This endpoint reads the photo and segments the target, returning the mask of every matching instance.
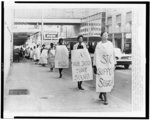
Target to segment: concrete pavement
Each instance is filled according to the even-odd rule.
[[[123,67],[121,66],[120,66],[116,68],[115,72],[114,81],[115,83],[113,88],[111,92],[111,94],[119,99],[120,99],[126,102],[131,103],[131,98],[132,82],[131,83],[132,75],[131,77],[132,73],[131,67],[130,65],[129,69],[124,69],[124,65]],[[96,85],[95,74],[94,76],[94,80],[88,81],[83,82],[83,86],[85,83],[85,85],[94,89],[95,89]],[[71,76],[72,72],[71,67],[69,69],[65,69],[65,71],[64,71],[67,76],[68,74],[68,78],[69,77],[69,75],[71,80]]]
[[[103,105],[103,102],[98,99],[98,93],[95,92],[95,88],[92,84],[92,87],[88,82],[84,82],[82,86],[86,89],[82,91],[77,89],[77,83],[72,81],[71,77],[72,76],[68,75],[68,70],[64,70],[63,72],[63,76],[60,80],[59,76],[57,68],[56,70],[55,68],[54,72],[50,72],[48,67],[42,67],[41,65],[37,65],[32,62],[27,60],[26,62],[18,63],[13,63],[7,82],[5,87],[4,112],[7,113],[15,112],[13,116],[17,115],[17,112],[118,112],[122,111],[127,112],[131,111],[131,104],[115,96],[111,93],[108,94],[108,105]],[[11,90],[12,89],[26,89],[30,92],[26,95],[9,95],[9,90]]]

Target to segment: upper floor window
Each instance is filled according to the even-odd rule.
[[[126,32],[131,32],[132,30],[132,12],[127,12],[126,15]]]
[[[110,34],[112,31],[112,17],[108,17],[107,20],[107,30]]]
[[[127,12],[126,17],[126,22],[131,22],[132,20],[132,12]]]
[[[121,14],[117,15],[116,16],[116,32],[121,32]]]
[[[121,14],[117,15],[116,16],[116,21],[117,25],[119,23],[121,23]]]
[[[112,25],[112,17],[108,17],[107,19],[107,23],[108,25]]]

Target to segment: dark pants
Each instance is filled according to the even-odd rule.
[[[78,88],[81,89],[82,88],[81,84],[82,86],[82,81],[78,81]]]
[[[101,92],[99,95],[99,97],[102,101],[103,99],[106,104],[107,102],[107,96],[106,92]]]
[[[18,63],[20,60],[20,58],[18,54],[17,57]]]
[[[39,59],[36,59],[36,62],[39,62]]]
[[[62,72],[63,68],[59,68],[60,79],[62,76]]]

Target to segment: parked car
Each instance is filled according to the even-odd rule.
[[[126,68],[124,69],[128,69],[132,62],[131,59],[131,54],[126,54],[122,53],[120,48],[115,48],[115,53],[116,61],[116,65],[122,65]]]

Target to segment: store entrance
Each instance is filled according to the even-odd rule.
[[[120,48],[121,50],[121,39],[116,38],[115,41],[115,46],[116,48]]]

